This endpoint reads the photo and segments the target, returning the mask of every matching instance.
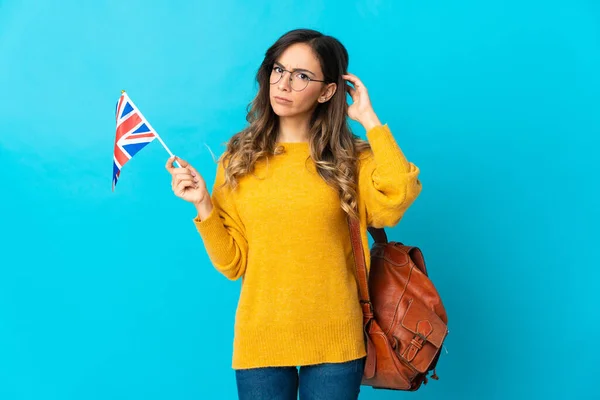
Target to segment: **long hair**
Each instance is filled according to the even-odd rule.
[[[274,112],[270,104],[270,77],[275,61],[291,44],[304,43],[309,45],[318,59],[326,82],[337,84],[336,92],[329,101],[317,105],[311,117],[309,139],[310,154],[320,176],[338,193],[343,211],[354,218],[358,215],[357,186],[357,157],[363,150],[370,149],[368,142],[353,134],[348,124],[347,117],[346,83],[342,76],[347,73],[349,58],[346,48],[336,39],[314,30],[298,29],[285,33],[267,50],[264,59],[257,72],[256,78],[259,88],[258,93],[249,105],[246,119],[248,123],[247,127],[231,137],[221,158],[224,162],[225,184],[235,190],[239,178],[254,172],[255,163],[261,158],[282,153],[281,145],[275,149],[278,131],[278,117]]]

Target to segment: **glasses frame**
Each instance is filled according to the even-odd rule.
[[[292,83],[292,74],[298,70],[289,71],[282,67],[278,65],[274,65],[271,69],[271,73],[272,75],[274,69],[279,67],[282,71],[282,72],[279,78],[276,82],[270,83],[272,85],[279,83],[287,71],[288,72],[290,73],[289,82],[290,80],[290,88],[295,91],[298,92],[305,90],[311,82],[315,81],[316,82],[326,83],[329,81],[324,80],[320,80],[312,78],[306,74],[305,74],[309,80],[306,82],[306,86],[302,89],[298,90],[293,88]]]

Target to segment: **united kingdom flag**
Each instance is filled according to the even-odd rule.
[[[126,92],[123,91],[117,103],[116,110],[116,135],[114,149],[113,174],[112,181],[112,190],[114,191],[116,185],[123,167],[134,155],[151,142],[158,137],[158,135],[134,104],[129,97]]]

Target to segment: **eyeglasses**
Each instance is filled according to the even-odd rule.
[[[273,67],[270,78],[270,84],[273,85],[278,83],[286,72],[290,72],[290,76],[291,88],[295,91],[301,91],[305,89],[311,81],[322,82],[327,82],[324,80],[319,80],[311,78],[303,72],[299,71],[288,71],[277,65]]]

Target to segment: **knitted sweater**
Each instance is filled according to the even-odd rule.
[[[296,366],[329,362],[342,362],[366,356],[352,248],[346,216],[341,207],[338,194],[318,174],[311,158],[309,143],[278,143],[284,146],[286,153],[257,162],[254,173],[240,178],[237,189],[217,188],[224,182],[224,168],[219,162],[212,194],[213,210],[203,221],[195,217],[194,222],[214,267],[232,281],[242,277],[241,291],[235,321],[232,368],[237,369],[271,366]],[[366,133],[371,148],[359,156],[358,198],[362,238],[368,270],[370,266],[367,226],[388,227],[396,225],[420,192],[419,169],[405,158],[387,125],[379,125]]]

